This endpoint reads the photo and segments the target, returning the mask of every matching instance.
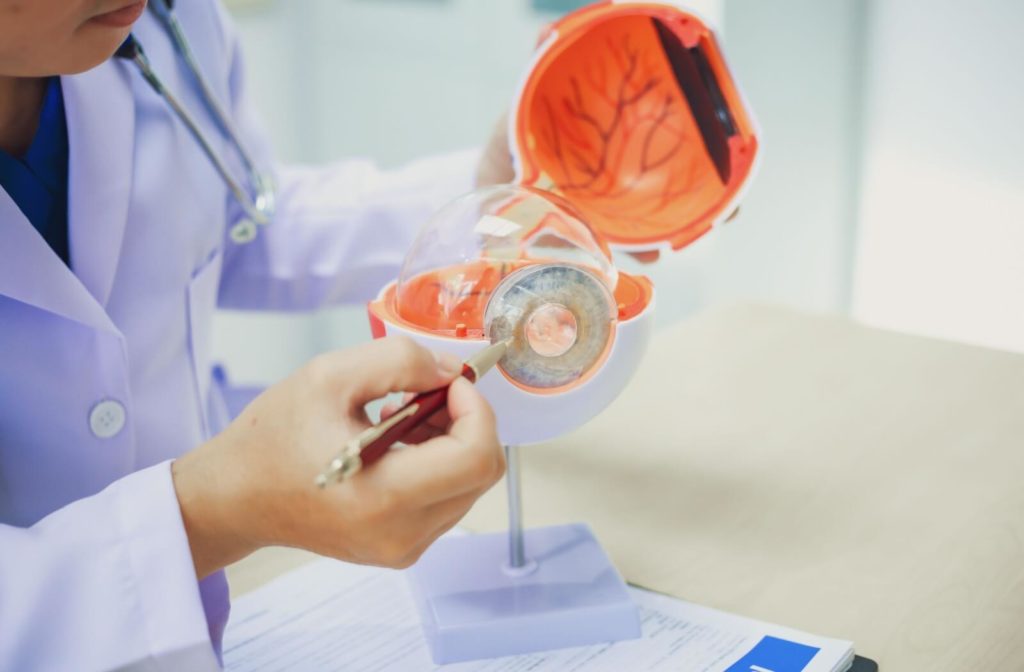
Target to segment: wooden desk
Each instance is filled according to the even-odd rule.
[[[522,450],[525,517],[530,526],[585,520],[591,524],[627,580],[712,607],[854,641],[858,650],[890,670],[966,671],[1024,670],[1024,357],[869,329],[835,318],[814,317],[773,308],[745,305],[714,311],[660,332],[633,383],[604,414],[582,429],[556,442]],[[246,589],[305,558],[290,551],[263,552],[228,571],[237,589]],[[496,487],[465,519],[466,526],[480,530],[502,530],[505,520],[504,491]]]

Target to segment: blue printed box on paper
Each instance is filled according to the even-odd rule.
[[[802,672],[818,652],[819,648],[809,646],[773,637],[766,636],[750,651],[725,672]]]

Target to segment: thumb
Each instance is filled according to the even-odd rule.
[[[497,444],[496,429],[496,421],[492,408],[476,388],[466,380],[460,378],[452,383],[448,396],[448,412],[452,422],[447,434],[464,444],[472,446]]]

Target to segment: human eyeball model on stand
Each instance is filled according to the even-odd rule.
[[[373,336],[407,335],[429,348],[467,357],[492,342],[510,342],[496,372],[477,383],[496,411],[500,439],[507,447],[510,533],[441,538],[408,573],[434,662],[445,663],[639,637],[640,622],[623,580],[585,524],[522,530],[517,446],[553,439],[579,427],[602,411],[624,389],[646,350],[653,327],[654,287],[648,279],[617,270],[610,247],[630,251],[683,248],[733,212],[756,164],[758,141],[753,121],[726,66],[713,32],[696,16],[668,3],[604,2],[576,11],[552,25],[523,81],[510,118],[510,147],[517,170],[516,184],[481,189],[447,204],[427,222],[407,255],[399,277],[368,306]]]
[[[582,221],[572,207],[557,196],[523,187],[509,185],[486,188],[457,199],[434,214],[412,245],[398,279],[369,307],[375,335],[406,335],[433,349],[453,352],[464,359],[491,341],[511,340],[509,349],[494,372],[476,384],[495,409],[501,441],[508,446],[535,443],[562,435],[588,421],[614,399],[637,366],[650,335],[653,291],[647,278],[628,276],[615,270],[607,245]]]

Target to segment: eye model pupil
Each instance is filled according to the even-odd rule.
[[[555,303],[546,303],[538,308],[530,315],[525,324],[524,329],[526,339],[530,347],[536,354],[547,358],[558,357],[564,354],[577,342],[577,320],[571,311],[563,305]]]

